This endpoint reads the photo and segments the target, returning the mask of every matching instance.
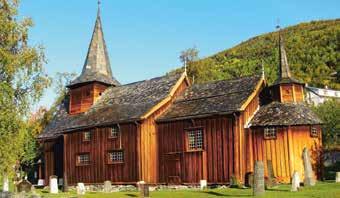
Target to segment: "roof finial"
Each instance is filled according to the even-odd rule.
[[[98,10],[97,14],[99,17],[100,14],[100,10],[101,0],[98,0],[97,5],[98,3]]]
[[[187,74],[187,60],[188,59],[184,58],[184,73]]]

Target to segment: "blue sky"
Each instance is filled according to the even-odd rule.
[[[275,30],[278,17],[283,27],[307,21],[325,19],[340,18],[340,0],[287,0],[283,1],[275,0],[180,0],[102,0],[101,7],[101,13],[104,33],[109,53],[113,74],[123,84],[159,76],[181,65],[178,57],[180,52],[187,48],[195,46],[200,50],[200,57],[208,56],[233,46],[254,36]],[[30,32],[30,40],[33,45],[43,44],[48,62],[46,66],[47,73],[53,77],[58,72],[75,72],[79,74],[83,65],[93,29],[97,10],[97,0],[22,0],[19,11],[20,17],[29,15],[34,21],[35,25]],[[50,106],[55,98],[54,90],[50,87],[38,105]]]

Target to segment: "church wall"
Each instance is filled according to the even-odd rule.
[[[310,126],[293,126],[289,127],[277,127],[277,139],[264,139],[264,129],[261,127],[252,128],[247,131],[247,143],[251,149],[253,158],[247,158],[247,163],[253,163],[258,160],[264,162],[265,172],[265,176],[268,177],[267,164],[267,160],[271,160],[273,165],[274,175],[280,182],[289,183],[294,170],[298,171],[302,179],[304,178],[304,173],[302,156],[302,152],[305,147],[309,149],[313,160],[313,170],[316,170],[317,160],[320,155],[317,151],[319,151],[321,144],[321,130],[319,126],[316,126],[318,130],[318,137],[311,137],[310,132]],[[247,169],[247,172],[253,172],[253,165],[252,167]]]
[[[90,141],[83,141],[83,133],[88,130],[79,131],[71,133],[64,134],[64,140],[65,144],[64,147],[66,151],[64,157],[65,162],[64,165],[69,185],[75,184],[78,182],[82,182],[87,184],[94,183],[102,183],[107,180],[109,180],[116,184],[123,183],[136,183],[138,180],[137,143],[137,125],[134,123],[127,123],[125,124],[120,124],[120,131],[121,137],[114,138],[110,138],[111,126],[90,129],[92,135]],[[124,154],[124,162],[112,164],[108,163],[108,152],[113,150],[122,150]],[[83,153],[88,153],[90,157],[90,163],[87,165],[77,165],[77,155]]]

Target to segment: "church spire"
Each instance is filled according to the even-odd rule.
[[[97,16],[90,44],[88,50],[86,58],[82,71],[81,75],[73,81],[71,83],[69,86],[73,86],[79,84],[90,82],[99,82],[104,84],[118,86],[119,82],[114,78],[113,78],[109,59],[103,33],[101,20],[100,13],[100,1],[98,1],[98,7]]]
[[[304,84],[292,77],[290,69],[288,62],[287,55],[285,48],[284,41],[282,33],[282,31],[279,26],[276,27],[280,30],[278,31],[279,37],[279,46],[278,44],[279,50],[279,66],[278,79],[274,82],[274,86],[276,84],[280,84],[293,83]]]
[[[285,49],[284,44],[284,42],[282,36],[281,30],[279,30],[279,55],[280,59],[279,68],[280,76],[278,76],[282,79],[289,78],[291,78],[291,75],[289,66]]]

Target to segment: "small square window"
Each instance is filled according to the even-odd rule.
[[[112,138],[117,138],[119,134],[119,127],[116,125],[115,125],[111,128],[110,135],[109,137]]]
[[[318,136],[318,132],[317,128],[312,126],[310,130],[310,133],[311,137],[317,138]]]
[[[87,131],[83,133],[83,141],[90,141],[92,136],[92,133],[89,131]]]
[[[198,150],[203,149],[203,130],[201,129],[195,129],[187,131],[188,145],[188,149],[191,150]]]
[[[264,130],[264,139],[276,139],[277,135],[277,131],[275,127],[266,127]]]
[[[108,154],[108,162],[109,164],[120,163],[124,162],[124,152],[121,150],[117,151],[109,151]]]
[[[76,164],[79,165],[86,165],[90,164],[90,157],[89,153],[81,153],[83,154],[78,154],[77,156],[77,160]]]

